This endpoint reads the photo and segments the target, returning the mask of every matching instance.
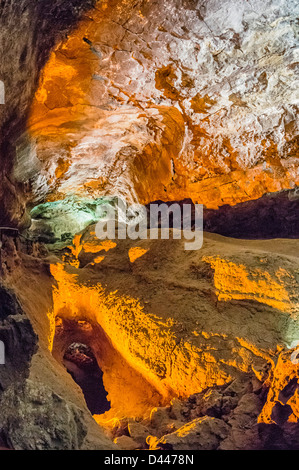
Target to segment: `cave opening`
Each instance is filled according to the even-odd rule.
[[[156,406],[161,406],[169,402],[169,398],[161,394],[152,383],[137,370],[128,361],[114,346],[109,338],[100,325],[82,319],[78,320],[62,318],[57,314],[55,322],[55,333],[51,350],[53,356],[64,368],[70,375],[75,383],[81,388],[88,408],[97,422],[109,426],[115,418],[120,419],[125,417],[138,418],[148,417],[152,409]],[[81,292],[80,299],[84,298]]]
[[[80,387],[82,391],[88,408],[92,414],[102,414],[110,410],[111,405],[107,398],[108,393],[105,389],[103,381],[103,372],[99,366],[92,350],[88,345],[78,342],[74,342],[69,345],[64,354],[63,359],[63,364],[73,379]]]

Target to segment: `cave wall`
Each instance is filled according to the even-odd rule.
[[[298,181],[296,134],[295,28],[296,2],[282,0],[218,1],[153,0],[97,2],[92,10],[93,1],[11,1],[0,1],[1,39],[0,79],[5,83],[6,103],[0,106],[0,225],[30,226],[29,208],[40,214],[46,206],[51,223],[64,204],[74,207],[73,219],[80,218],[88,206],[88,224],[96,213],[98,197],[120,194],[130,201],[178,200],[187,197],[206,205],[210,231],[223,231],[234,209],[240,224],[246,211],[246,224],[259,226],[271,204],[251,205],[252,200],[273,192],[294,188]],[[248,245],[208,236],[203,253],[186,255],[179,243],[159,245],[145,240],[141,246],[131,246],[131,240],[99,250],[92,233],[79,234],[60,260],[39,246],[31,253],[20,242],[7,237],[2,247],[1,268],[4,281],[0,294],[11,298],[17,315],[1,314],[1,333],[6,341],[21,341],[28,332],[29,343],[21,382],[10,384],[8,374],[1,376],[0,402],[5,412],[0,416],[1,442],[15,448],[114,448],[87,411],[82,394],[50,352],[58,320],[90,323],[98,331],[91,340],[104,370],[104,379],[119,415],[138,413],[138,400],[147,391],[154,401],[178,395],[188,400],[188,394],[208,387],[223,386],[250,372],[263,386],[267,368],[272,369],[272,387],[260,418],[263,424],[280,423],[279,405],[289,407],[292,421],[298,421],[298,392],[285,396],[279,392],[298,376],[298,368],[290,367],[288,378],[284,375],[280,353],[298,338],[298,278],[295,241]],[[283,216],[296,236],[296,224],[288,211],[297,209],[291,191],[276,197],[283,203]],[[119,378],[139,380],[131,401],[117,399]],[[109,377],[110,360],[119,371],[127,366],[130,372]],[[233,226],[225,235],[244,236],[244,227]],[[252,217],[257,207],[262,209],[258,218]],[[218,214],[213,210],[227,204]]]
[[[43,263],[39,263],[38,259],[45,251],[15,237],[16,233],[1,234],[0,249],[0,338],[5,344],[5,364],[0,367],[0,446],[21,450],[72,449],[87,448],[100,449],[113,447],[92,419],[79,389],[74,388],[63,368],[57,373],[57,364],[43,343],[43,338],[47,341],[48,327],[47,310],[51,305],[51,281],[45,279]],[[32,159],[25,131],[29,108],[37,86],[40,71],[46,62],[52,47],[72,29],[85,10],[92,6],[93,1],[61,0],[48,1],[0,0],[0,78],[5,88],[5,103],[0,105],[0,226],[24,227],[30,225],[30,219],[26,211],[26,195],[30,186],[29,177],[35,169],[31,167]],[[20,272],[22,255],[29,258],[35,267],[33,277]],[[13,173],[17,163],[24,160],[29,166],[20,170],[21,177],[18,181]],[[43,280],[43,298],[41,303],[37,302],[36,286]],[[19,284],[15,287],[13,275]]]
[[[32,159],[27,140],[24,134],[29,110],[38,82],[40,72],[47,60],[51,49],[75,24],[85,10],[90,8],[95,3],[91,0],[80,1],[76,0],[55,0],[50,2],[43,0],[33,2],[26,0],[1,0],[0,5],[0,80],[4,83],[5,91],[5,104],[0,104],[0,198],[1,202],[0,219],[0,225],[25,226],[30,223],[25,207],[27,191],[30,177],[35,170],[32,166]],[[13,170],[17,162],[23,159],[27,162],[27,167],[20,170],[22,174],[18,180],[14,177]]]
[[[1,278],[0,287],[0,339],[5,343],[5,364],[0,366],[0,446],[18,450],[92,450],[115,449],[115,446],[93,419],[88,409],[81,390],[75,383],[64,367],[54,359],[48,348],[48,337],[52,334],[48,314],[53,307],[52,292],[53,280],[50,275],[49,264],[46,259],[45,248],[37,245],[29,246],[18,238],[2,235],[0,267]]]
[[[147,203],[156,199],[179,200],[188,197],[212,210],[224,204],[231,205],[260,197],[264,194],[294,187],[298,182],[298,155],[296,113],[296,2],[283,0],[225,1],[162,0],[156,1],[115,1],[97,3],[96,7],[69,37],[56,46],[44,70],[31,110],[28,131],[39,165],[38,180],[33,178],[32,203],[60,200],[71,194],[93,198],[105,195],[121,195],[127,199]]]
[[[55,330],[59,331],[61,322],[86,322],[100,327],[108,338],[116,351],[158,391],[166,401],[178,396],[185,398],[208,388],[227,384],[247,373],[253,373],[259,381],[264,382],[266,368],[274,369],[279,353],[289,347],[298,338],[298,259],[293,255],[297,245],[295,240],[277,241],[237,241],[212,234],[205,234],[203,247],[200,251],[185,252],[182,240],[135,240],[98,241],[92,226],[75,237],[73,245],[66,250],[60,261],[51,265],[51,272],[57,284],[53,292],[53,309],[51,313],[53,337],[50,341],[50,348],[53,341],[55,351]],[[136,386],[125,401],[118,399],[119,390],[123,390],[123,380],[116,389],[113,378],[118,377],[116,360],[114,372],[110,372],[105,363],[103,380],[110,397],[112,409],[109,413],[119,417],[132,415],[139,417],[144,416],[143,402],[135,397],[141,382],[134,382]],[[102,335],[98,333],[93,340],[94,345]],[[146,400],[149,408],[152,404],[150,400]]]
[[[30,226],[29,210],[37,204],[76,197],[86,205],[89,200],[108,195],[123,195],[128,201],[181,200],[187,197],[212,209],[227,204],[232,205],[261,197],[265,194],[295,187],[298,182],[296,100],[296,3],[281,0],[242,2],[240,7],[229,1],[218,3],[211,0],[201,4],[195,1],[99,1],[92,10],[93,0],[49,3],[41,0],[33,7],[30,1],[15,2],[11,1],[1,2],[1,30],[0,43],[3,59],[0,65],[0,79],[5,83],[6,105],[0,105],[1,138],[1,225]],[[19,30],[25,31],[20,42]]]

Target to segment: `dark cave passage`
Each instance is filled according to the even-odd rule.
[[[111,408],[110,403],[107,399],[107,392],[104,387],[103,380],[103,374],[90,347],[84,344],[73,342],[67,349],[63,358],[63,363],[69,373],[82,390],[87,406],[92,414],[103,414]]]
[[[298,238],[299,234],[299,220],[297,215],[299,208],[299,195],[297,187],[296,189],[285,190],[269,194],[265,194],[261,197],[253,200],[238,203],[233,206],[227,204],[221,206],[217,209],[208,209],[204,207],[203,214],[203,230],[206,232],[215,233],[223,236],[240,239],[254,239],[252,240],[279,238]],[[182,209],[184,204],[191,205],[191,221],[194,226],[195,206],[192,199],[185,199],[178,201],[161,201],[163,200],[153,201],[147,205],[148,217],[148,228],[150,225],[149,209],[151,205],[159,205],[163,203],[169,206],[175,203],[179,205]],[[170,217],[163,221],[171,227],[183,228],[183,220],[173,220],[173,214],[170,212]],[[159,220],[159,227],[163,226],[163,222]]]
[[[147,379],[130,365],[127,361],[115,348],[100,325],[95,325],[84,320],[77,320],[63,319],[57,315],[52,353],[54,358],[63,366],[82,390],[86,403],[92,415],[97,416],[96,422],[105,422],[115,418],[122,418],[126,416],[142,417],[148,414],[153,407],[162,405],[166,403],[165,399]]]
[[[137,452],[150,456],[149,463],[193,463],[193,454],[201,450],[299,450],[299,180],[297,68],[297,2],[284,0],[222,0],[0,0],[0,450],[92,450],[108,452],[104,464],[140,463]]]

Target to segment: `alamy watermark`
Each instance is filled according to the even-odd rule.
[[[122,199],[117,197],[117,203],[106,203],[100,206],[102,212],[100,220],[96,225],[95,233],[98,239],[129,239],[133,240],[142,239],[170,239],[185,239],[184,250],[198,250],[202,247],[203,241],[203,206],[196,203],[192,214],[192,204],[164,203],[156,203],[150,204],[148,210],[145,206],[138,204],[129,205]]]
[[[291,345],[291,349],[292,348],[297,346],[297,350],[296,348],[292,353],[290,357],[291,362],[296,365],[299,364],[299,341],[295,341],[295,343]]]
[[[3,104],[5,104],[5,87],[4,83],[0,80],[0,105]]]
[[[3,341],[0,340],[0,365],[4,365],[5,363],[5,346],[3,342]]]

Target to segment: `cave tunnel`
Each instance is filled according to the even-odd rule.
[[[85,344],[73,342],[66,350],[63,359],[63,363],[69,373],[82,390],[87,406],[92,414],[102,414],[110,409],[110,403],[107,398],[107,392],[104,387],[103,380],[103,373],[98,364],[91,348]]]
[[[93,416],[105,423],[115,418],[121,419],[125,416],[133,416],[140,417],[146,415],[155,405],[163,403],[163,398],[154,385],[128,362],[127,358],[119,353],[101,326],[88,321],[69,319],[57,317],[56,322],[52,353],[57,362],[63,366],[82,390],[88,408]]]
[[[81,449],[134,449],[215,450],[299,449],[298,345],[299,341],[298,266],[299,208],[297,62],[296,3],[285,0],[224,1],[206,0],[0,0],[0,10],[0,256],[0,338],[5,343],[6,363],[0,358],[0,446],[18,450]],[[105,218],[105,203],[114,207],[117,196],[130,205],[150,206],[157,203],[189,205],[194,225],[196,203],[203,206],[204,243],[199,252],[186,250],[182,240],[143,238],[118,237],[105,243],[98,239],[95,223]],[[121,434],[110,434],[109,423],[122,422]],[[8,355],[13,343],[14,361]],[[172,214],[170,229],[177,226]],[[157,228],[164,228],[161,216]]]

